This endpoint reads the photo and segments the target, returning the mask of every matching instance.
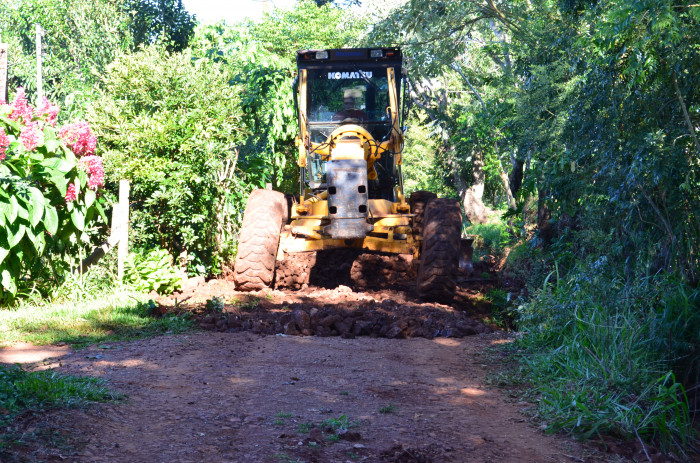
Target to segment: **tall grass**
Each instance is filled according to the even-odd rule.
[[[518,327],[523,334],[519,344],[525,354],[523,358],[532,381],[539,393],[539,412],[551,430],[564,430],[576,435],[587,437],[605,433],[659,444],[667,450],[683,451],[695,437],[684,385],[697,385],[700,314],[698,291],[688,287],[672,275],[662,274],[629,280],[618,278],[608,269],[604,259],[584,268],[580,266],[566,277],[559,279],[553,272],[531,299],[518,308]]]
[[[472,224],[465,229],[466,233],[475,236],[474,246],[477,253],[482,255],[489,254],[496,256],[500,256],[506,248],[511,242],[513,238],[508,230],[508,225],[504,222],[500,220],[495,220],[485,224]]]

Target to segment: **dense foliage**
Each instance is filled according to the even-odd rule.
[[[552,427],[589,435],[602,431],[663,442],[669,450],[692,436],[684,387],[695,388],[698,381],[698,282],[700,233],[696,190],[700,151],[697,134],[700,117],[699,71],[700,11],[696,5],[660,0],[636,2],[454,2],[409,0],[373,28],[369,37],[403,45],[410,71],[409,86],[414,104],[430,121],[438,149],[433,163],[468,207],[478,199],[512,210],[507,216],[513,236],[526,241],[509,260],[509,274],[523,285],[517,322],[525,336],[520,345],[538,358],[528,363],[535,383],[542,386],[542,414],[549,419]]]
[[[72,105],[75,99],[80,100],[90,93],[97,77],[112,60],[118,51],[128,49],[132,42],[128,32],[127,18],[120,10],[120,0],[7,0],[0,7],[0,42],[9,44],[10,76],[10,88],[24,87],[31,100],[35,100],[37,86],[35,46],[36,30],[35,25],[39,23],[44,31],[42,39],[43,82],[44,94],[52,100],[63,104],[65,98],[71,95],[68,104]]]
[[[238,87],[229,84],[230,74],[223,66],[205,58],[195,59],[189,51],[171,54],[156,45],[132,54],[121,54],[108,68],[103,80],[100,96],[88,109],[88,116],[102,142],[100,151],[104,153],[107,187],[115,190],[119,179],[131,179],[133,245],[145,250],[157,246],[188,258],[191,272],[206,273],[206,266],[219,257],[225,243],[231,240],[239,202],[243,193],[242,179],[236,172],[239,146],[245,135]]]
[[[45,99],[39,108],[32,107],[26,100],[24,89],[19,89],[12,103],[0,106],[0,214],[0,303],[12,301],[22,287],[39,278],[45,270],[44,264],[57,265],[52,261],[64,254],[69,254],[80,241],[89,241],[88,228],[99,211],[106,223],[103,206],[104,200],[97,196],[105,181],[101,158],[94,155],[96,140],[88,125],[82,122],[67,125],[59,129],[55,128],[59,108]],[[48,255],[51,259],[41,259]]]
[[[129,17],[128,25],[134,47],[151,44],[157,42],[164,44],[169,51],[181,51],[185,49],[194,33],[196,23],[195,18],[186,11],[181,0],[121,0],[120,5],[121,10]]]

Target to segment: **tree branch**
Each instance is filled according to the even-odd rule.
[[[476,89],[472,85],[469,80],[463,72],[460,65],[455,62],[451,64],[451,68],[460,74],[467,84],[471,89],[481,104],[483,109],[486,110],[486,105]]]
[[[678,85],[677,76],[676,72],[674,70],[673,75],[673,81],[677,97],[679,101],[683,114],[689,133],[694,143],[696,153],[700,157],[700,144],[696,135],[694,127],[690,118],[688,112]]]

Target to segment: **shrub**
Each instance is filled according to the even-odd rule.
[[[170,294],[181,287],[182,279],[182,275],[178,268],[172,267],[171,257],[166,250],[160,249],[155,249],[145,254],[139,254],[133,253],[129,255],[125,265],[125,283],[129,284],[139,291],[148,292],[155,291],[161,294]]]
[[[468,234],[476,235],[474,244],[476,248],[485,253],[500,256],[511,241],[512,238],[508,230],[508,225],[501,221],[496,221],[484,224],[472,224],[466,230]]]
[[[94,155],[95,138],[87,124],[83,122],[66,125],[58,130],[54,127],[59,109],[45,98],[39,108],[32,107],[26,100],[24,90],[19,88],[12,104],[5,104],[0,107],[0,227],[0,303],[10,303],[18,294],[18,287],[27,276],[35,276],[42,271],[41,257],[49,254],[56,256],[70,253],[80,241],[88,241],[88,226],[98,212],[106,222],[100,190],[103,184],[102,159]]]
[[[230,77],[221,65],[209,59],[195,59],[188,50],[180,54],[170,54],[157,46],[150,46],[136,53],[121,55],[108,67],[100,97],[88,110],[88,117],[101,139],[101,149],[104,154],[107,188],[116,190],[118,179],[125,178],[132,181],[132,219],[134,247],[147,249],[158,246],[177,256],[186,251],[191,260],[190,272],[206,273],[227,244],[235,235],[242,210],[243,181],[237,168],[238,146],[244,135],[238,90],[228,82]]]

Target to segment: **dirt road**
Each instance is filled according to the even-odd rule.
[[[251,296],[235,292],[230,281],[193,282],[181,294],[159,299],[156,313],[191,310],[205,331],[96,346],[81,351],[56,351],[57,358],[41,365],[59,372],[105,378],[111,388],[129,397],[124,403],[96,405],[87,410],[70,410],[37,417],[23,425],[27,433],[49,434],[52,445],[26,446],[15,461],[136,462],[436,462],[573,462],[626,461],[615,456],[601,454],[563,436],[547,436],[520,412],[532,404],[518,402],[502,390],[487,386],[487,376],[502,369],[502,351],[488,348],[510,341],[507,334],[485,325],[478,318],[490,309],[483,305],[483,291],[468,285],[461,288],[452,307],[425,303],[416,299],[410,289],[360,289],[344,286],[304,288],[300,291],[276,290]],[[223,307],[203,312],[204,302],[216,296]],[[32,350],[21,345],[23,356]]]
[[[493,368],[494,354],[483,354],[486,347],[507,341],[501,333],[484,334],[458,339],[418,339],[399,340],[372,338],[343,339],[338,337],[261,336],[250,333],[198,333],[111,344],[109,349],[95,347],[62,356],[56,370],[65,373],[98,376],[129,397],[126,403],[93,406],[90,410],[63,412],[53,424],[74,438],[69,449],[43,450],[31,456],[37,460],[95,462],[494,462],[557,462],[602,461],[568,438],[545,436],[518,411],[527,405],[507,397],[499,390],[485,386],[485,377]]]

